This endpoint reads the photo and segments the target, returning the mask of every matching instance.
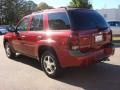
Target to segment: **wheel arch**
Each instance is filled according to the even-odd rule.
[[[44,45],[40,46],[38,48],[38,53],[39,61],[42,59],[40,59],[42,55],[42,53],[44,53],[45,51],[49,51],[53,53],[56,57],[58,60],[57,54],[54,48],[50,46]]]
[[[10,45],[11,49],[15,54],[16,52],[12,45],[11,44],[10,40],[6,39],[5,40],[4,38],[3,43],[5,49],[5,44],[7,41]]]
[[[3,44],[5,48],[5,43],[10,41],[6,40],[8,39],[4,39]]]

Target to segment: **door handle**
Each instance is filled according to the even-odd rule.
[[[38,35],[37,40],[42,40],[43,38],[43,36],[39,36]]]
[[[27,36],[22,36],[20,37],[25,38]]]
[[[22,35],[24,36],[21,36],[22,41],[24,39],[25,39],[26,36]]]

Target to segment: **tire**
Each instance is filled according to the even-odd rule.
[[[12,51],[12,50],[9,43],[7,41],[5,44],[5,49],[6,55],[7,57],[12,59],[16,57],[16,53]]]
[[[41,59],[41,64],[42,68],[46,75],[50,77],[51,78],[56,78],[60,76],[62,68],[61,70],[60,65],[58,61],[56,56],[51,52],[50,51],[46,51],[42,54]]]

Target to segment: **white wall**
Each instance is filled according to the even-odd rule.
[[[120,9],[102,9],[100,10],[96,10],[108,21],[119,20],[120,22]]]

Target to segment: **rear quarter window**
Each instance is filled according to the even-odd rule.
[[[54,30],[63,30],[70,29],[70,23],[68,18],[66,12],[60,12],[56,13],[48,13],[48,17],[49,29]]]

